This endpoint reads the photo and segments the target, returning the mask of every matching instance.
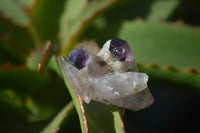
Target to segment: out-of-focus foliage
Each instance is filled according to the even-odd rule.
[[[199,115],[197,107],[199,105],[200,71],[199,53],[200,45],[200,1],[174,0],[65,0],[0,0],[0,118],[1,132],[13,132],[28,133],[42,132],[46,133],[65,132],[90,132],[94,133],[103,132],[110,133],[115,132],[119,133],[130,132],[154,132],[172,131],[190,129],[195,129],[195,125],[193,122],[194,116]],[[128,111],[125,115],[125,120],[123,123],[124,111],[117,107],[93,101],[89,104],[85,104],[80,97],[75,94],[73,88],[64,76],[62,71],[59,66],[57,60],[62,55],[68,55],[69,51],[81,44],[91,42],[87,40],[95,40],[101,47],[107,39],[118,38],[127,40],[133,49],[136,61],[140,70],[150,75],[150,89],[155,97],[155,102],[152,106],[137,113]]]

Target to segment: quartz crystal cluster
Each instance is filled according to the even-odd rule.
[[[154,100],[148,88],[147,87],[148,75],[144,73],[137,72],[137,68],[135,63],[134,56],[132,50],[129,45],[125,40],[119,39],[113,39],[107,41],[104,45],[100,52],[96,55],[89,53],[85,47],[81,47],[70,52],[69,57],[61,57],[59,62],[65,74],[68,79],[73,87],[76,93],[81,96],[86,103],[90,103],[91,99],[98,101],[107,103],[126,108],[132,110],[139,110],[148,106],[152,104]]]

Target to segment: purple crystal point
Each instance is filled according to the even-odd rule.
[[[74,50],[69,53],[69,58],[68,58],[70,63],[74,65],[77,69],[81,69],[85,67],[87,62],[88,56],[88,52],[86,48],[82,47],[79,48]]]
[[[111,41],[109,50],[112,54],[113,55],[119,59],[121,61],[134,61],[134,56],[131,48],[128,43],[124,40],[120,39],[112,39]]]

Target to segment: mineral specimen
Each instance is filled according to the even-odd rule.
[[[64,57],[60,56],[60,65],[71,84],[74,88],[76,93],[81,96],[86,103],[90,103],[90,99],[94,100],[107,103],[126,108],[132,110],[138,110],[146,107],[152,104],[154,100],[148,88],[147,87],[148,75],[144,73],[137,72],[137,68],[134,59],[133,52],[128,44],[125,40],[117,39],[107,40],[100,52],[96,55],[89,53],[86,49],[82,47],[71,52],[70,53],[69,58]]]

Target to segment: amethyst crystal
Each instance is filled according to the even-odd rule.
[[[111,52],[113,56],[117,57],[117,59],[119,59],[121,61],[130,61],[130,62],[134,60],[134,56],[131,48],[128,43],[124,40],[120,39],[112,39],[110,45],[109,51]]]
[[[79,48],[74,50],[69,53],[69,57],[68,59],[70,63],[74,65],[77,69],[81,69],[85,67],[87,62],[88,57],[88,53],[87,49],[83,48],[85,47],[81,47]]]

